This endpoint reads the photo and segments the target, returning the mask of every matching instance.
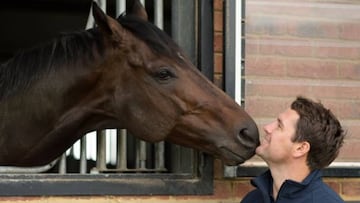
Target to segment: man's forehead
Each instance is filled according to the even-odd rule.
[[[283,112],[279,115],[279,120],[281,120],[285,125],[288,124],[296,124],[300,117],[298,113],[294,110],[290,108],[289,108]]]

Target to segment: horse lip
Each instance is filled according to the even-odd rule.
[[[225,147],[220,147],[220,150],[224,161],[226,165],[236,165],[244,163],[247,159],[236,153],[229,149]]]

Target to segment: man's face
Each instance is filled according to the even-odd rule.
[[[265,134],[261,142],[260,146],[257,146],[256,153],[269,164],[273,163],[278,164],[285,163],[290,160],[293,151],[295,147],[294,142],[292,142],[292,139],[295,135],[297,123],[299,119],[299,116],[297,112],[289,108],[278,116],[278,117],[275,121],[264,126],[264,130]]]

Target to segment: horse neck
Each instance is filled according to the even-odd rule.
[[[21,88],[14,88],[15,91],[9,96],[1,98],[0,109],[1,116],[7,117],[12,114],[12,119],[5,123],[2,123],[3,128],[17,127],[13,123],[23,122],[24,123],[32,123],[39,126],[54,126],[71,116],[75,116],[79,121],[92,113],[85,110],[86,109],[93,110],[98,105],[105,102],[106,98],[99,96],[95,98],[95,88],[99,76],[96,69],[104,60],[105,53],[104,46],[99,39],[94,38],[94,42],[87,47],[95,47],[98,49],[86,50],[86,54],[72,52],[67,54],[67,49],[73,51],[71,41],[61,44],[66,39],[60,38],[55,46],[61,46],[66,51],[61,50],[57,53],[53,51],[52,57],[58,57],[59,53],[66,54],[57,59],[53,58],[46,64],[52,64],[53,67],[43,67],[47,70],[37,70],[28,82],[21,84]],[[24,126],[25,133],[27,128],[35,128],[31,126]],[[46,129],[39,129],[38,131],[46,131]],[[35,116],[36,120],[31,121]],[[1,119],[6,120],[7,118]]]

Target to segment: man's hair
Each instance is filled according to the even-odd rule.
[[[318,103],[306,98],[299,96],[291,105],[291,109],[296,111],[300,117],[298,121],[295,136],[293,139],[294,142],[308,141],[310,145],[310,150],[308,154],[307,161],[310,170],[326,168],[338,155],[339,150],[343,144],[345,133],[340,123],[330,110],[326,109],[321,103]]]

